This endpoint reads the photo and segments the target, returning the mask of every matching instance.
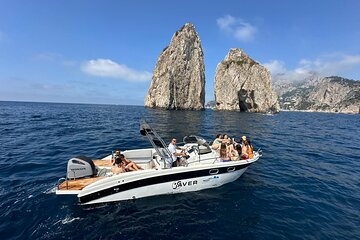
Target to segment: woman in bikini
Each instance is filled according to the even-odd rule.
[[[120,154],[120,158],[123,163],[125,167],[125,170],[128,171],[132,171],[143,170],[142,168],[135,163],[125,158],[126,157],[122,154]]]

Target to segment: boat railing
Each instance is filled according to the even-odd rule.
[[[212,164],[213,163],[214,163],[220,160],[216,157],[211,157],[209,158],[203,158],[195,159],[191,161],[186,161],[187,165],[195,163],[198,163],[206,161],[213,160]]]
[[[212,164],[216,163],[217,162],[221,162],[218,157],[202,158],[199,157],[198,159],[194,159],[191,161],[186,161],[186,166],[190,165],[188,164],[198,163],[206,161],[213,160]],[[254,151],[254,157],[250,159],[243,159],[231,160],[234,161],[247,161],[252,160],[256,157],[255,154],[256,152],[258,158],[262,156],[262,150],[259,148],[258,150]],[[201,155],[196,154],[199,156]]]
[[[55,186],[57,190],[61,189],[59,188],[62,183],[66,181],[66,189],[68,189],[68,179],[64,177],[59,179],[58,180]]]

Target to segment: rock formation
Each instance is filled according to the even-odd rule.
[[[237,48],[231,49],[223,61],[218,64],[216,71],[214,83],[214,91],[217,110],[242,111],[251,112],[278,112],[280,108],[277,99],[277,95],[271,90],[271,76],[268,70],[253,60],[241,50]]]
[[[287,79],[285,75],[281,74],[276,75],[275,78],[273,75],[272,84],[273,89],[277,94],[278,96],[282,96],[287,93],[293,91],[297,91],[302,88],[303,89],[313,89],[319,82],[322,78],[317,72],[310,72],[308,76],[304,79],[293,79],[291,80]],[[281,101],[280,104],[281,106]]]
[[[204,109],[205,97],[205,79],[203,53],[200,41],[194,27],[191,23],[187,23],[179,30],[175,32],[171,40],[170,45],[163,50],[158,59],[154,70],[151,83],[144,101],[145,107],[171,109],[184,109],[199,110]]]
[[[313,87],[306,82],[305,82],[294,90],[282,94],[280,98],[281,108],[288,110],[296,110],[313,111],[330,112],[351,113],[360,114],[360,81],[356,81],[334,76],[322,78]]]
[[[352,113],[360,114],[360,82],[358,81],[350,80],[338,77],[326,77],[319,83],[309,95],[309,102],[313,103],[311,109],[333,112]]]

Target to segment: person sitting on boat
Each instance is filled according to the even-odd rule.
[[[236,144],[235,147],[236,152],[237,150],[238,156],[238,161],[241,157],[242,153],[242,145],[240,144]]]
[[[168,149],[172,155],[172,167],[175,167],[179,165],[180,159],[178,158],[182,157],[186,157],[187,156],[185,152],[184,153],[184,149],[177,147],[176,143],[176,139],[174,137],[171,142],[169,144]],[[176,150],[182,150],[181,152],[177,152]]]
[[[120,157],[121,151],[119,150],[115,150],[114,154],[113,154],[111,162],[114,167],[115,164],[115,159],[119,157]]]
[[[250,142],[250,140],[247,141],[248,147],[248,156],[249,158],[253,158],[253,147]]]
[[[242,151],[241,152],[241,159],[248,159],[253,157],[253,149],[246,137],[247,136],[242,136],[242,140],[241,147]]]
[[[231,141],[228,135],[226,134],[224,134],[222,138],[222,143],[226,143],[227,144],[231,142]]]
[[[231,159],[227,145],[228,144],[222,143],[220,147],[220,154],[219,158],[222,162],[226,162],[231,161]]]
[[[122,159],[121,161],[120,157],[119,157],[115,159],[114,165],[111,169],[112,173],[117,174],[121,173],[126,172],[124,165],[122,163]]]
[[[230,159],[231,160],[237,160],[239,159],[239,155],[237,151],[235,149],[233,144],[228,141],[227,143],[223,143],[226,145],[226,149],[227,155]]]
[[[120,154],[119,158],[120,158],[124,166],[126,171],[131,171],[144,170],[134,162],[131,161],[126,158],[125,157],[123,154]]]
[[[219,149],[222,142],[222,138],[221,134],[217,134],[215,139],[212,144],[212,148],[215,150]]]
[[[227,146],[229,150],[228,149],[231,160],[239,160],[239,156],[240,156],[238,152],[235,148],[233,144],[228,144],[228,146]]]
[[[247,159],[249,158],[248,155],[247,143],[246,145],[247,140],[246,136],[242,136],[241,139],[241,153],[240,158],[243,159]]]

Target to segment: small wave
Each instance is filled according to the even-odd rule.
[[[61,219],[55,222],[54,225],[58,224],[60,223],[64,225],[67,224],[71,223],[76,220],[80,220],[80,217],[65,217],[65,218],[61,220]]]
[[[59,220],[54,223],[54,225],[58,224],[59,223],[64,224],[62,225],[68,224],[76,220],[80,220],[80,217],[71,217],[67,216],[67,217],[64,218],[66,219]]]
[[[3,187],[1,187],[0,190],[0,196],[5,195],[7,193]]]
[[[80,220],[80,217],[70,218],[71,217],[67,217],[60,222],[63,224],[68,224],[76,220]]]
[[[31,116],[30,119],[31,122],[38,122],[41,121],[39,122],[44,121],[48,119],[41,117],[43,116],[37,115],[33,116]]]

